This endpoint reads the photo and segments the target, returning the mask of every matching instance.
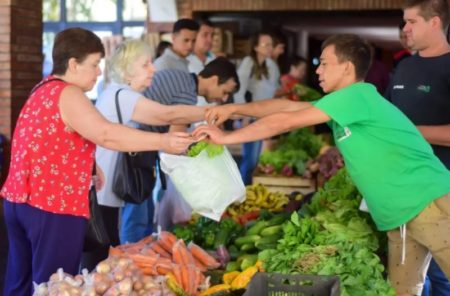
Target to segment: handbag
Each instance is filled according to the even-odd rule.
[[[102,247],[110,245],[110,239],[104,222],[103,215],[97,200],[95,185],[92,183],[89,192],[89,197],[90,219],[88,220],[83,249],[83,251],[87,252],[96,250]],[[93,176],[95,176],[96,172],[94,163]]]
[[[156,177],[156,171],[158,155],[157,151],[146,151],[144,152],[119,152],[113,175],[112,186],[112,190],[116,195],[119,198],[128,203],[140,204],[151,196]],[[115,93],[115,102],[118,119],[120,124],[123,124],[118,98],[121,88]]]

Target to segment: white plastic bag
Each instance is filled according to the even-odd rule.
[[[184,223],[189,221],[191,218],[192,210],[188,203],[184,199],[175,187],[169,176],[166,176],[167,188],[164,192],[158,210],[156,224],[162,227],[162,230],[170,230],[174,224]]]
[[[161,167],[164,172],[169,175],[176,188],[191,207],[193,211],[214,220],[219,221],[224,211],[231,203],[244,201],[246,193],[244,185],[237,166],[234,160],[228,150],[224,147],[224,152],[220,155],[209,158],[205,150],[195,157],[181,156],[161,153]]]

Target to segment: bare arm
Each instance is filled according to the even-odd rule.
[[[181,153],[193,142],[190,136],[184,133],[168,134],[163,134],[146,132],[131,128],[124,125],[108,122],[98,111],[80,89],[74,86],[68,86],[62,91],[59,102],[59,109],[64,123],[83,137],[91,141],[96,144],[109,149],[121,151],[136,151],[163,150],[174,153]]]
[[[435,125],[433,126],[417,126],[417,127],[424,137],[430,144],[450,147],[450,125]]]
[[[214,126],[201,126],[196,129],[193,134],[194,137],[199,137],[206,133],[212,142],[219,144],[234,144],[254,141],[263,139],[295,129],[323,123],[329,121],[330,117],[319,109],[312,106],[311,107],[297,111],[283,112],[267,116],[260,119],[246,127],[230,133],[225,133],[216,127]]]
[[[188,126],[186,125],[172,125],[169,127],[169,131],[172,132],[186,132],[188,128]]]
[[[221,123],[233,116],[245,116],[259,118],[281,112],[293,112],[306,109],[312,106],[310,102],[297,102],[284,99],[269,99],[261,101],[244,104],[231,104],[209,108],[206,112],[206,119],[211,125],[214,121],[216,125]]]
[[[137,122],[152,125],[186,124],[203,120],[205,115],[206,108],[202,107],[186,105],[164,105],[141,96],[137,102],[132,115],[132,119]]]

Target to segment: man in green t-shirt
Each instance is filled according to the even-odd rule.
[[[450,173],[434,154],[430,146],[409,119],[394,106],[378,94],[374,86],[363,81],[371,62],[371,51],[368,43],[355,35],[337,35],[329,38],[323,43],[319,66],[316,72],[319,76],[320,86],[327,95],[318,101],[310,103],[278,99],[246,104],[225,105],[209,109],[206,114],[208,122],[217,125],[234,115],[261,118],[247,127],[230,133],[225,133],[214,125],[202,126],[195,130],[194,136],[198,137],[207,134],[212,142],[220,144],[233,144],[263,139],[295,129],[327,122],[332,129],[335,142],[344,157],[348,172],[366,201],[371,214],[379,230],[388,231],[389,241],[389,276],[399,295],[420,294],[429,260],[430,251],[448,277],[450,273]]]

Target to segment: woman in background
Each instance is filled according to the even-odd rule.
[[[276,64],[271,58],[273,47],[273,41],[271,35],[266,33],[259,33],[251,38],[251,50],[250,55],[244,58],[238,69],[238,73],[240,84],[240,88],[234,97],[235,103],[244,103],[247,101],[258,101],[266,99],[273,98],[278,87],[279,72]],[[252,180],[252,173],[257,164],[261,150],[262,142],[257,141],[243,144],[243,150],[242,161],[240,165],[240,170],[243,180],[246,185],[251,184]],[[250,122],[246,119],[242,119],[242,126],[246,126]]]

